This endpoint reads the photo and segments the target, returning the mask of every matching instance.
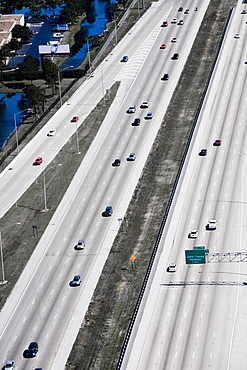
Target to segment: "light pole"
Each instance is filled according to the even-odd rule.
[[[17,150],[17,154],[19,154],[19,148],[18,135],[17,128],[16,115],[17,115],[27,110],[30,110],[30,108],[27,108],[23,110],[16,113],[14,113],[14,117],[15,131],[16,138]]]
[[[50,210],[47,207],[47,200],[46,185],[46,180],[45,173],[46,169],[45,168],[43,172],[43,176],[44,192],[44,209],[40,212],[46,212]],[[51,169],[57,166],[61,166],[63,164],[58,164],[49,168],[50,169]]]
[[[77,147],[77,154],[80,154],[81,153],[79,149],[79,140],[78,133],[78,129],[77,120],[76,123],[76,133]]]
[[[116,23],[115,14],[114,12],[114,16],[115,28],[115,40],[117,46],[117,30]]]
[[[87,39],[88,56],[89,62],[89,72],[91,76],[91,65],[90,52],[89,43]]]
[[[105,105],[105,100],[104,85],[103,79],[102,66],[102,62],[101,65],[101,77],[102,89],[103,95],[104,107]]]
[[[60,71],[58,68],[58,79],[59,89],[60,105],[62,108],[62,97],[61,86]],[[74,66],[69,66],[63,69],[61,70],[65,70]]]
[[[7,283],[7,280],[5,280],[4,266],[3,253],[2,235],[2,231],[3,229],[0,229],[0,255],[1,261],[2,277],[2,281],[1,279],[0,284],[4,284]],[[21,223],[19,222],[17,223],[16,223],[12,225],[6,226],[4,229],[6,228],[9,227],[16,225],[20,225]]]

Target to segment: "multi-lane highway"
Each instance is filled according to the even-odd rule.
[[[245,283],[247,279],[247,264],[243,262],[218,262],[195,265],[185,265],[185,250],[198,246],[205,246],[212,253],[247,252],[246,243],[247,232],[246,223],[247,215],[246,206],[247,162],[246,107],[247,102],[246,37],[247,32],[246,15],[241,13],[245,6],[240,1],[233,13],[222,49],[198,123],[198,128],[188,155],[174,203],[160,246],[159,253],[147,291],[129,343],[122,368],[127,369],[232,369],[246,369],[246,349],[245,340],[247,333],[247,316],[246,312],[247,296]],[[206,225],[210,219],[217,220],[217,230],[207,230]],[[169,273],[165,270],[170,262],[177,263],[177,272]],[[198,230],[198,237],[194,239],[187,238],[191,229]],[[202,148],[207,149],[207,156],[197,155]],[[221,146],[213,146],[216,139],[221,139]],[[240,38],[234,38],[235,33],[240,33]]]
[[[123,218],[170,99],[178,80],[201,22],[209,1],[205,1],[199,11],[178,15],[177,8],[181,5],[178,1],[166,2],[162,1],[154,4],[95,72],[93,77],[87,80],[74,95],[69,104],[65,104],[11,164],[12,171],[6,169],[1,175],[1,216],[14,203],[52,159],[76,129],[76,125],[69,122],[74,115],[80,116],[79,125],[114,81],[122,81],[117,96],[83,162],[18,282],[0,315],[0,354],[2,363],[14,358],[18,369],[28,369],[36,367],[47,369],[62,369],[72,346],[100,275],[103,266],[119,226],[118,218]],[[38,341],[39,351],[35,359],[23,359],[22,354],[31,341]],[[75,274],[81,274],[82,284],[78,287],[70,287],[69,283]],[[109,218],[102,218],[101,213],[107,205],[113,206],[113,216]],[[85,251],[75,251],[74,246],[79,239],[84,239],[86,243]],[[184,20],[184,25],[170,24],[171,19],[176,16]],[[136,114],[125,114],[129,105],[136,105],[137,109]],[[110,165],[116,157],[122,160],[121,167],[114,168]],[[150,102],[149,109],[140,109],[140,103],[147,98]],[[31,166],[37,156],[43,157],[43,164],[39,166]],[[58,132],[53,138],[47,138],[46,134],[51,128],[55,128]],[[136,153],[136,161],[127,163],[126,159],[131,152]],[[137,127],[130,125],[136,117],[141,118],[141,124]],[[153,120],[144,120],[147,111],[153,111]],[[119,63],[123,55],[129,55],[128,63]],[[167,82],[160,79],[167,72],[170,77]],[[171,60],[173,53],[179,53],[179,60]],[[167,19],[169,23],[168,27],[159,27]],[[160,49],[161,43],[166,43],[166,49]],[[177,43],[171,42],[173,37],[177,37]],[[191,2],[191,7],[197,5]]]

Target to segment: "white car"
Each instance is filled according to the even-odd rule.
[[[175,37],[173,38],[172,38],[171,42],[174,42],[172,43],[177,42],[177,38]]]
[[[5,369],[8,370],[14,370],[15,366],[15,361],[13,360],[11,360],[7,362],[3,368],[5,370]]]
[[[181,25],[185,24],[184,23],[184,21],[182,20],[178,20],[180,21],[176,24]]]
[[[198,236],[198,230],[191,230],[188,236],[190,237],[188,238],[197,238]]]
[[[217,227],[217,221],[215,220],[209,220],[207,225],[207,229],[210,230],[215,230]]]
[[[234,38],[239,39],[240,38],[240,34],[238,33],[236,33],[234,37]]]
[[[177,18],[173,18],[171,22],[172,23],[177,23]]]
[[[184,12],[184,14],[189,14],[189,9],[186,9]]]
[[[56,129],[51,129],[47,134],[47,136],[51,137],[49,136],[54,136],[56,133]]]
[[[129,161],[135,161],[136,157],[135,153],[130,153],[129,157],[125,160]]]
[[[85,244],[84,240],[79,240],[77,244],[76,244],[74,248],[76,249],[74,250],[83,250],[85,248]]]
[[[144,100],[140,106],[140,108],[148,108],[150,103],[149,102],[147,99],[145,102]]]
[[[152,112],[148,112],[146,116],[143,118],[147,120],[149,119],[152,119],[153,117],[153,116]]]
[[[170,263],[167,269],[168,272],[176,272],[177,266],[175,263]]]
[[[127,111],[127,113],[135,113],[136,111],[136,106],[130,106]]]

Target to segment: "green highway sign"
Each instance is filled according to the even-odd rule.
[[[205,253],[209,253],[209,250],[207,249],[195,249],[191,250],[185,250],[185,254],[186,264],[205,264],[206,262]]]

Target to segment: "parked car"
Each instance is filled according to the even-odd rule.
[[[70,286],[74,287],[76,286],[80,286],[81,282],[81,278],[80,275],[75,275],[73,279],[70,283]]]
[[[107,206],[105,210],[102,214],[103,217],[108,217],[112,215],[113,214],[113,210],[112,206]]]
[[[119,159],[115,159],[113,163],[112,164],[113,168],[114,167],[120,166],[121,162],[121,160]]]
[[[33,165],[40,165],[43,161],[42,157],[37,157],[35,161],[34,160]]]
[[[125,160],[129,161],[135,161],[136,157],[135,153],[130,153],[129,157]]]
[[[77,250],[83,250],[85,248],[85,244],[84,240],[79,240],[77,244],[75,245],[74,249]]]
[[[129,56],[123,56],[123,59],[122,57],[121,62],[127,62],[129,58],[127,57]]]

